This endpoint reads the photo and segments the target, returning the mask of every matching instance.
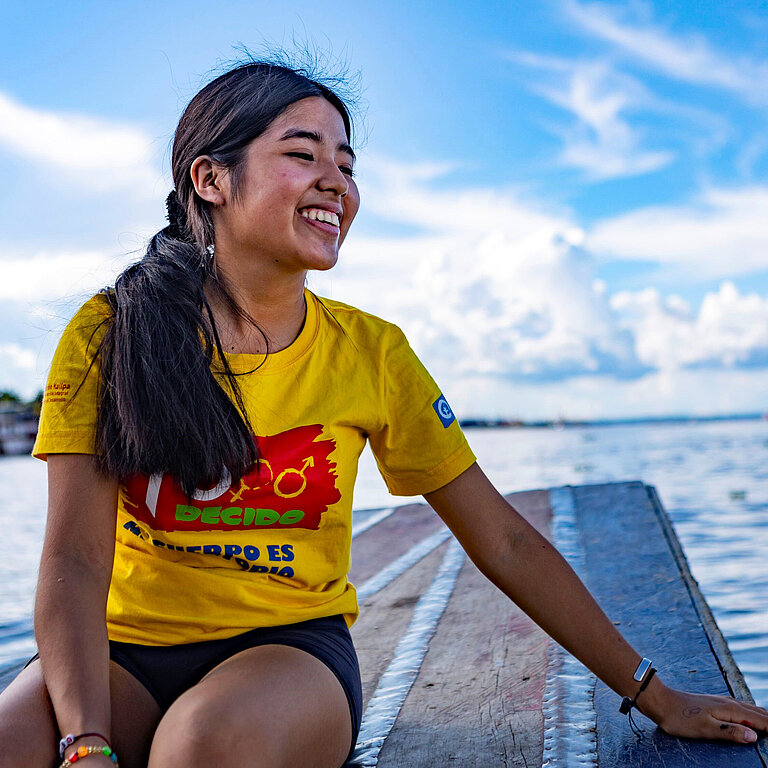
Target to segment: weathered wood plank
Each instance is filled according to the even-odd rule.
[[[396,559],[416,543],[445,525],[431,508],[424,504],[411,504],[399,508],[389,517],[363,533],[353,540],[350,575],[352,583],[359,586],[389,563]]]
[[[663,532],[645,486],[637,482],[572,488],[585,557],[587,586],[630,643],[641,653],[651,658],[667,684],[689,690],[709,693],[729,694],[720,668],[681,576],[677,561]],[[764,765],[755,747],[715,741],[704,742],[670,737],[636,711],[636,719],[645,732],[639,741],[631,732],[626,717],[618,713],[619,697],[602,682],[598,680],[595,691],[598,759],[600,768],[664,765],[668,768],[750,768]]]
[[[393,730],[379,756],[379,768],[394,768],[451,764],[468,768],[494,766],[527,768],[541,765],[543,730],[541,703],[544,687],[549,639],[528,617],[486,579],[471,562],[467,561],[417,678]],[[549,533],[549,509],[546,492],[513,495],[508,497],[515,507],[545,534]]]
[[[357,651],[361,672],[364,707],[367,705],[383,674],[393,657],[396,646],[411,621],[413,607],[432,581],[447,546],[446,542],[380,592],[362,604],[360,616],[350,631]]]

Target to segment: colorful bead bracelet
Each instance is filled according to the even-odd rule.
[[[102,754],[110,757],[116,768],[119,768],[116,754],[115,754],[108,745],[103,747],[90,745],[91,746],[80,746],[75,753],[72,754],[70,758],[64,760],[59,768],[68,768],[81,759],[96,754]]]
[[[76,741],[82,738],[89,737],[96,737],[105,742],[107,746],[111,746],[109,740],[101,734],[96,732],[88,732],[77,735],[70,733],[62,738],[59,743],[59,754],[62,761],[64,758],[66,748],[71,745]]]

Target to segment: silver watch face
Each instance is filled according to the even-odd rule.
[[[649,658],[643,658],[638,666],[636,671],[633,677],[635,681],[641,682],[651,666],[652,662]]]

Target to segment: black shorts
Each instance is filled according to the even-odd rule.
[[[134,676],[149,691],[164,713],[180,695],[200,681],[206,674],[223,661],[248,648],[270,644],[285,645],[303,650],[323,662],[335,675],[341,684],[348,701],[352,724],[352,740],[348,760],[354,749],[362,718],[362,687],[357,657],[348,628],[342,616],[333,616],[283,626],[254,629],[230,638],[169,646],[152,646],[110,641],[110,658]]]

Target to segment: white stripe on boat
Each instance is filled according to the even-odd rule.
[[[395,511],[395,507],[385,508],[372,513],[358,524],[353,522],[352,531],[352,538],[354,538],[361,534],[388,517]]]
[[[449,528],[444,528],[427,537],[412,547],[408,551],[367,580],[363,585],[357,589],[357,598],[360,603],[369,598],[381,590],[403,573],[421,560],[451,536]]]
[[[548,665],[542,709],[544,717],[544,745],[541,768],[597,768],[596,717],[594,706],[594,692],[596,678],[589,670],[552,639],[548,651]],[[553,543],[583,581],[584,557],[576,522],[573,494],[569,487],[550,489]]]
[[[464,551],[457,541],[453,540],[448,548],[432,584],[419,600],[415,607],[411,623],[398,644],[393,659],[381,679],[364,714],[355,752],[351,763],[362,768],[373,768],[377,765],[379,753],[399,714],[407,695],[417,676],[439,621],[453,592],[460,570],[465,561]]]

